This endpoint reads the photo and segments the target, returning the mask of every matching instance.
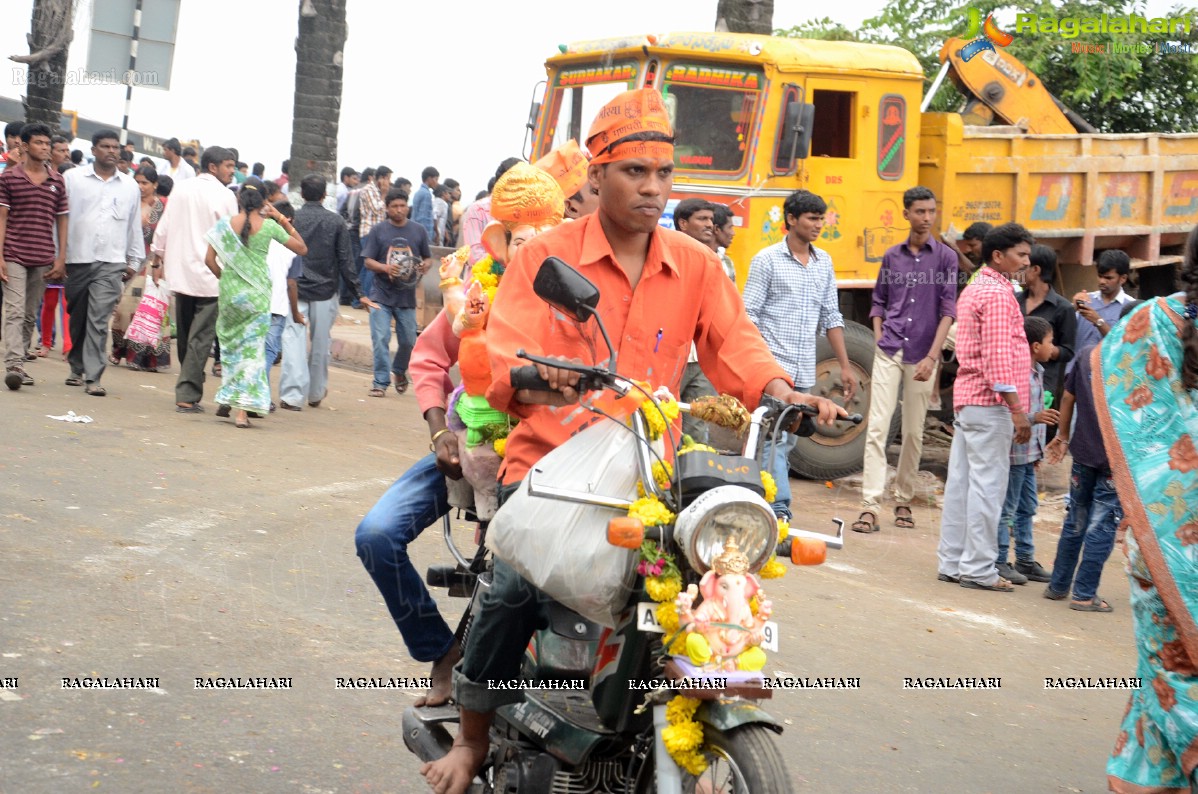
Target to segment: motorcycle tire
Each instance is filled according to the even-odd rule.
[[[701,780],[711,781],[709,787],[701,790],[711,790],[736,794],[793,794],[795,787],[789,776],[781,753],[776,744],[777,733],[762,724],[747,724],[724,733],[708,725],[703,725],[704,737],[703,753],[707,758],[709,766],[697,779],[683,771],[683,794],[692,794]],[[656,790],[652,769],[647,769],[647,784],[640,788],[641,794],[653,794]]]

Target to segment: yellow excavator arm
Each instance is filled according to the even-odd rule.
[[[967,100],[960,114],[965,124],[984,126],[995,124],[1007,124],[1017,126],[1033,134],[1074,134],[1078,132],[1095,132],[1094,128],[1061,103],[1026,65],[1002,49],[983,45],[979,48],[975,41],[952,37],[944,43],[939,58],[950,79]]]

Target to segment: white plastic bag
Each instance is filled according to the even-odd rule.
[[[636,551],[610,545],[606,538],[608,520],[626,511],[531,496],[528,491],[528,476],[500,508],[488,528],[487,543],[497,557],[512,566],[521,576],[558,602],[601,625],[614,628],[618,617],[627,605],[635,577]],[[638,441],[629,429],[609,420],[586,429],[539,460],[531,474],[537,485],[545,485],[635,501],[638,476],[636,457]]]

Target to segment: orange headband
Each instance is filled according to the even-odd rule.
[[[669,118],[662,95],[654,89],[643,88],[619,94],[599,111],[588,133],[586,144],[592,155],[591,164],[602,164],[635,157],[649,157],[673,160],[672,131]],[[648,140],[624,140],[634,136],[651,138]]]

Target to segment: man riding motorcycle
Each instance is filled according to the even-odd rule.
[[[595,420],[594,415],[578,407],[577,373],[538,364],[538,371],[553,391],[514,390],[509,371],[525,362],[515,356],[516,350],[597,364],[594,343],[579,326],[557,315],[532,290],[536,270],[547,256],[556,256],[575,266],[601,289],[598,311],[615,344],[622,374],[677,391],[692,341],[696,345],[702,367],[719,391],[736,396],[752,411],[763,394],[819,409],[819,423],[830,424],[846,412],[829,400],[798,393],[745,313],[741,299],[710,248],[658,224],[673,185],[673,138],[662,95],[651,88],[622,93],[601,109],[585,140],[592,157],[587,176],[600,201],[596,214],[545,233],[525,244],[506,272],[490,316],[487,335],[494,380],[486,397],[492,406],[521,420],[508,438],[500,479],[508,493],[543,455]],[[448,755],[420,770],[436,794],[463,794],[485,760],[492,713],[498,706],[522,700],[522,692],[488,684],[518,679],[522,654],[539,622],[545,597],[500,560],[495,560],[493,587],[483,596],[464,658],[454,671],[454,696],[461,708],[461,728]]]
[[[431,453],[409,468],[384,494],[362,520],[355,533],[355,544],[359,558],[379,589],[413,660],[432,663],[430,690],[415,702],[417,706],[438,706],[448,701],[451,693],[451,671],[461,656],[458,642],[406,552],[410,542],[450,510],[445,478],[460,479],[462,474],[458,437],[447,429],[448,398],[454,388],[449,371],[458,363],[459,341],[451,329],[452,319],[443,310],[419,337],[413,352],[411,367],[417,401],[429,428]],[[557,156],[557,150],[535,165],[555,179],[566,197],[584,188],[585,167]],[[496,183],[492,199],[499,207],[524,205],[540,200],[502,176]]]

